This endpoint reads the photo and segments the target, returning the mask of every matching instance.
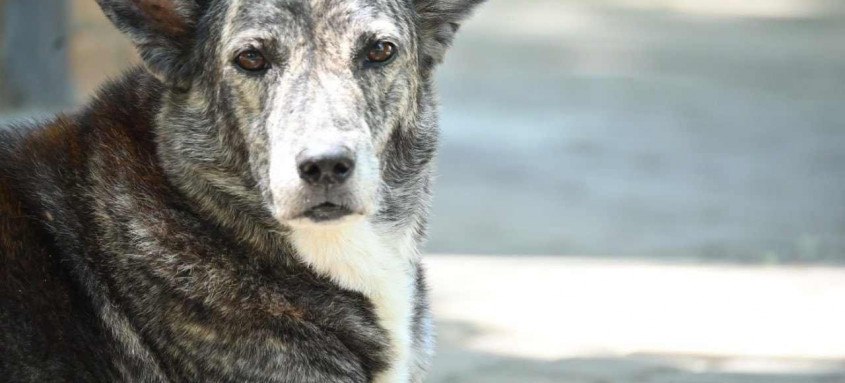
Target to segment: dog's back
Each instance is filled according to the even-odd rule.
[[[72,116],[63,116],[46,123],[12,127],[0,131],[0,274],[3,282],[0,287],[0,376],[10,382],[85,381],[113,381],[120,376],[116,362],[124,352],[115,338],[115,332],[103,318],[106,303],[97,290],[103,288],[89,268],[86,257],[91,249],[88,214],[91,200],[87,194],[89,177],[95,176],[88,165],[91,157],[108,150],[120,141],[102,141],[102,135],[134,135],[131,129],[148,126],[151,111],[155,109],[152,99],[143,99],[144,89],[154,83],[143,84],[144,72],[136,71],[121,82],[103,90],[101,98],[88,109]],[[136,137],[122,142],[144,145],[144,140],[135,140],[146,132],[135,132]],[[133,166],[128,157],[125,166]]]
[[[20,167],[27,161],[4,146],[0,155],[0,167],[3,173],[0,183],[0,271],[3,282],[0,286],[0,373],[9,381],[50,381],[60,377],[78,381],[103,380],[111,374],[107,372],[108,365],[100,364],[104,332],[96,324],[96,317],[89,301],[70,277],[66,262],[54,251],[55,247],[45,225],[46,217],[38,215],[31,207],[33,190],[25,188],[19,172],[9,170]],[[3,143],[12,144],[9,134],[4,134]]]
[[[33,191],[15,187],[22,182],[5,173],[0,186],[0,277],[0,356],[0,373],[5,381],[16,382],[81,381],[107,381],[116,376],[107,356],[109,342],[88,296],[71,275],[74,264],[56,250],[56,242],[46,226],[49,217],[39,215],[31,208],[33,201],[25,196]],[[10,160],[4,157],[2,166],[5,172],[10,164]]]

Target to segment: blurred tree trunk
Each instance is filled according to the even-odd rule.
[[[5,25],[5,16],[6,0],[0,0],[0,112],[5,108],[6,101],[9,97],[7,94],[7,87],[5,81],[5,50],[6,52],[5,45],[6,36]]]
[[[19,108],[53,108],[67,105],[71,100],[67,47],[68,6],[66,0],[0,0],[0,109]]]

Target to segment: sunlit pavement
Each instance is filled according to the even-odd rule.
[[[429,382],[597,382],[612,383],[691,382],[712,383],[751,382],[845,382],[845,269],[817,267],[782,267],[678,264],[551,257],[427,256],[433,307],[439,326],[439,352]]]

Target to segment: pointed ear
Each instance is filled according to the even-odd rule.
[[[422,43],[423,64],[429,68],[443,61],[445,54],[462,22],[469,16],[474,8],[486,0],[414,0],[417,12],[420,19],[420,32]]]
[[[207,0],[96,0],[101,8],[116,27],[129,37],[134,44],[148,69],[161,80],[167,84],[178,87],[187,86],[192,66],[189,62],[189,53],[196,34],[196,24]]]

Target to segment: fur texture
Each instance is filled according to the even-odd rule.
[[[81,111],[43,123],[0,130],[0,323],[0,375],[11,381],[41,381],[422,382],[434,347],[424,280],[417,249],[424,235],[437,135],[431,76],[459,25],[479,0],[98,0],[105,13],[137,45],[145,64],[105,88]],[[303,184],[297,173],[297,154],[333,144],[350,148],[356,164],[354,174],[342,188],[320,189]],[[375,41],[395,42],[399,55],[388,65],[368,65],[361,54]],[[352,214],[330,222],[312,222],[302,213],[325,201],[345,206]],[[246,50],[259,51],[270,64],[262,73],[247,73],[235,65],[235,57]]]

